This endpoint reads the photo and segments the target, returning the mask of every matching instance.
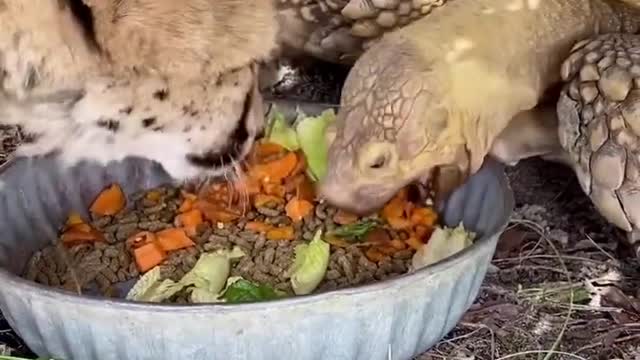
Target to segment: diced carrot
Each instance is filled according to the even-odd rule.
[[[76,212],[71,212],[66,220],[65,227],[69,227],[74,225],[81,224],[85,223],[86,222],[82,219],[81,215]]]
[[[104,240],[103,236],[99,232],[91,230],[92,231],[86,231],[75,229],[70,229],[61,234],[61,239],[62,243],[68,246],[72,246],[79,243],[100,241]]]
[[[391,238],[389,234],[385,229],[381,228],[374,228],[365,235],[364,239],[363,239],[365,243],[375,244],[379,244],[388,242],[392,239]]]
[[[411,236],[405,241],[411,248],[415,250],[418,250],[425,244],[415,237]]]
[[[104,216],[109,215],[114,215],[121,211],[126,206],[126,198],[120,186],[116,184],[112,184],[111,186],[101,192],[91,205],[90,211],[95,214]]]
[[[94,230],[92,228],[89,224],[83,223],[78,224],[72,225],[68,227],[68,231],[76,231],[88,233]]]
[[[297,152],[298,161],[296,166],[292,171],[290,175],[292,177],[300,175],[305,173],[307,166],[306,158],[304,154],[300,151]]]
[[[262,222],[256,221],[246,222],[244,229],[246,230],[255,232],[260,233],[266,233],[273,228],[273,226],[269,224]]]
[[[414,233],[417,239],[424,239],[430,237],[430,236],[433,231],[433,227],[429,227],[421,225],[416,225]]]
[[[156,235],[152,232],[146,231],[141,232],[137,233],[130,237],[126,240],[126,244],[134,248],[136,248],[149,243],[155,242],[157,239]]]
[[[205,218],[213,223],[220,222],[227,223],[236,220],[241,217],[242,213],[236,209],[223,207],[206,201],[198,200],[195,205],[196,208],[200,210]]]
[[[314,202],[316,197],[316,193],[314,185],[312,181],[304,174],[300,174],[295,176],[294,176],[287,179],[284,186],[286,193],[291,193],[298,198],[306,200],[310,202]]]
[[[190,247],[195,246],[195,243],[187,235],[184,229],[176,228],[171,228],[163,230],[156,233],[158,245],[165,251],[172,251]]]
[[[412,213],[410,218],[413,225],[420,225],[430,227],[434,226],[437,219],[437,215],[434,209],[421,207],[413,209]]]
[[[140,272],[144,273],[158,265],[162,263],[166,259],[167,255],[165,251],[160,247],[158,243],[154,242],[150,242],[143,245],[134,249],[133,252],[136,264]]]
[[[402,240],[396,239],[394,239],[389,242],[389,245],[393,247],[398,250],[405,250],[407,245]]]
[[[146,193],[145,198],[148,200],[155,202],[159,201],[162,197],[162,195],[159,191],[153,190]]]
[[[365,257],[366,255],[367,259],[373,262],[377,263],[381,261],[385,258],[385,255],[373,247],[370,247],[365,253]]]
[[[275,196],[280,198],[284,198],[286,193],[285,187],[282,184],[278,183],[264,183],[263,186],[264,192],[265,194]]]
[[[381,214],[384,219],[395,218],[399,218],[403,216],[404,210],[405,200],[400,196],[397,195],[389,201],[383,208]]]
[[[260,163],[266,158],[284,153],[286,150],[285,148],[278,144],[266,141],[258,141],[255,145],[248,156],[249,161],[252,163]]]
[[[178,210],[178,212],[182,213],[185,212],[192,210],[195,203],[195,199],[185,198],[181,204]]]
[[[298,157],[295,152],[290,152],[280,158],[263,164],[255,165],[249,169],[249,173],[252,178],[265,182],[277,182],[281,181],[289,176],[295,168],[298,162]]]
[[[183,190],[181,190],[181,195],[184,199],[193,201],[194,203],[197,199],[197,197],[196,195]]]
[[[284,199],[283,198],[271,195],[263,194],[256,194],[253,198],[253,203],[255,207],[262,207],[266,206],[270,204],[279,204],[284,203]]]
[[[192,209],[182,213],[176,216],[176,226],[181,227],[192,228],[196,227],[204,222],[202,212],[198,209]]]
[[[234,183],[235,190],[240,193],[245,193],[251,195],[256,194],[261,192],[261,186],[259,182],[255,179],[248,177],[245,178]]]
[[[386,219],[390,227],[395,230],[401,230],[410,229],[412,226],[411,222],[408,219],[400,217],[396,218],[391,217]]]
[[[314,206],[311,202],[293,197],[287,204],[285,208],[285,211],[288,217],[295,222],[299,222],[306,216],[310,214],[314,210]]]
[[[386,255],[392,255],[399,251],[399,250],[392,246],[388,245],[382,245],[374,247],[376,250]]]
[[[266,233],[266,238],[269,240],[293,240],[295,236],[294,229],[292,226],[285,226],[283,227],[273,228]]]
[[[345,225],[354,223],[358,220],[358,216],[356,215],[343,210],[338,210],[334,216],[333,219],[334,222],[340,225]]]

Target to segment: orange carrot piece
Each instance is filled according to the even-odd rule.
[[[419,250],[424,244],[424,243],[415,237],[411,236],[405,241],[411,248],[415,250]]]
[[[310,179],[304,174],[299,174],[299,175],[291,177],[287,179],[284,186],[286,193],[291,193],[298,198],[306,200],[310,202],[314,202],[316,197],[316,193],[314,185]]]
[[[241,212],[235,209],[223,207],[206,201],[198,200],[195,205],[196,208],[200,210],[205,218],[213,223],[220,222],[227,223],[236,220],[241,217]]]
[[[285,148],[278,144],[266,141],[258,141],[252,149],[248,157],[249,161],[252,163],[260,163],[266,158],[277,155],[283,154],[286,150]]]
[[[93,213],[101,216],[114,215],[121,211],[126,206],[126,198],[120,186],[116,184],[112,184],[111,186],[101,192],[91,205],[90,210]]]
[[[295,222],[302,221],[303,218],[311,213],[314,209],[314,205],[310,202],[305,200],[299,199],[294,197],[289,201],[285,207],[285,211],[288,217]]]
[[[262,222],[256,221],[252,221],[246,223],[244,228],[245,230],[259,233],[266,233],[273,228],[273,226],[269,224]]]
[[[433,231],[433,227],[429,227],[421,225],[417,225],[416,227],[415,225],[415,231],[414,231],[416,238],[420,239],[424,239],[430,237],[430,236]]]
[[[269,240],[293,240],[295,237],[294,228],[291,226],[285,226],[283,227],[273,228],[266,233],[266,238]]]
[[[195,200],[193,199],[185,198],[181,204],[178,210],[178,212],[182,213],[187,212],[193,209],[195,202]]]
[[[195,246],[195,243],[187,235],[184,229],[178,228],[170,228],[168,229],[162,230],[156,233],[158,245],[165,251],[167,252]]]
[[[399,250],[389,245],[382,245],[374,247],[376,250],[383,254],[391,256],[392,255],[399,251]]]
[[[430,208],[421,207],[413,209],[412,213],[410,218],[413,225],[420,225],[428,227],[433,227],[437,219],[437,215],[435,211]]]
[[[285,188],[282,184],[278,183],[263,183],[263,187],[264,191],[265,194],[275,196],[280,198],[284,198],[286,194],[286,192]]]
[[[88,224],[84,223],[79,223],[81,224],[77,224],[69,226],[67,231],[75,231],[88,233],[93,231],[92,227]]]
[[[155,242],[157,239],[156,235],[152,232],[146,231],[142,231],[131,236],[126,240],[126,244],[131,247],[136,248],[149,243]]]
[[[366,255],[367,259],[373,262],[377,263],[381,261],[385,258],[385,255],[373,247],[370,247],[365,253],[365,257]]]
[[[256,165],[249,169],[249,173],[252,178],[265,182],[277,182],[281,181],[289,176],[295,168],[298,162],[298,156],[293,152],[289,152],[281,158],[262,164]]]
[[[235,190],[240,193],[245,193],[251,195],[256,194],[261,192],[261,186],[259,182],[255,179],[248,177],[244,178],[246,179],[235,181],[234,186]]]
[[[182,213],[176,216],[176,226],[181,227],[194,228],[203,223],[204,221],[202,212],[198,209],[192,209]]]
[[[297,155],[298,161],[296,166],[292,171],[290,175],[292,177],[297,176],[301,174],[304,174],[307,168],[307,164],[305,154],[301,151],[296,151]]]
[[[181,196],[185,199],[191,200],[195,202],[196,199],[197,201],[197,196],[194,194],[188,192],[184,190],[181,190]]]
[[[365,243],[374,244],[380,244],[390,242],[391,238],[389,234],[385,229],[381,228],[378,227],[373,229],[366,234],[363,240]]]
[[[83,224],[85,223],[80,214],[76,212],[71,212],[73,213],[70,213],[65,223],[65,227],[70,227],[74,225]]]
[[[404,230],[408,229],[412,227],[412,223],[408,219],[400,217],[396,218],[391,217],[386,219],[390,227],[395,230]]]
[[[389,245],[393,247],[398,250],[402,250],[406,249],[406,243],[401,240],[397,239],[394,239],[389,242]]]
[[[92,231],[86,231],[75,229],[70,229],[61,234],[61,239],[62,243],[68,246],[72,246],[79,243],[101,241],[105,238],[99,232],[91,230]]]
[[[276,196],[264,194],[256,194],[253,199],[253,203],[255,207],[263,207],[269,204],[279,204],[284,203],[284,199]]]
[[[136,264],[140,272],[144,273],[158,265],[162,263],[166,259],[167,255],[165,251],[155,242],[150,242],[134,249],[133,252]]]
[[[354,223],[358,220],[358,216],[356,215],[340,209],[336,213],[333,218],[334,222],[340,225],[345,225]]]

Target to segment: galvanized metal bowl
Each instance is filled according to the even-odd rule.
[[[170,182],[169,176],[156,164],[138,159],[130,159],[103,167],[86,163],[64,170],[54,158],[14,159],[0,169],[0,308],[12,327],[37,355],[69,360],[207,359],[268,359],[341,360],[408,359],[430,348],[450,331],[475,299],[495,249],[499,233],[504,229],[513,207],[513,198],[501,166],[491,161],[463,187],[457,190],[440,210],[447,225],[457,225],[460,221],[481,235],[473,246],[445,260],[412,274],[366,286],[270,302],[234,305],[168,305],[137,303],[70,294],[27,281],[19,277],[32,253],[57,239],[56,233],[69,211],[86,209],[96,194],[111,182],[118,182],[128,193]]]

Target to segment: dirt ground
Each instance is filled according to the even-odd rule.
[[[517,202],[511,224],[502,237],[492,265],[475,303],[454,330],[431,350],[416,358],[422,360],[455,359],[465,360],[514,359],[613,359],[640,360],[640,261],[617,240],[624,235],[601,218],[581,190],[572,172],[561,166],[533,159],[521,163],[507,171]],[[338,102],[338,83],[344,78],[344,69],[318,67],[313,71],[292,75],[296,80],[286,79],[277,87],[289,97],[324,102]],[[19,338],[0,317],[0,352],[11,349],[14,356],[33,356]],[[17,135],[16,130],[3,128],[0,161],[11,151]]]

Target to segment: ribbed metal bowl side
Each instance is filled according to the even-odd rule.
[[[12,327],[38,355],[68,360],[215,359],[269,359],[341,360],[409,359],[431,347],[450,331],[475,299],[495,249],[499,233],[504,229],[513,208],[513,198],[501,166],[491,162],[453,194],[441,210],[447,224],[456,225],[461,221],[469,228],[480,233],[481,237],[473,246],[439,263],[411,274],[361,287],[271,302],[239,305],[174,305],[144,304],[74,295],[29,282],[15,275],[22,272],[30,255],[56,238],[57,229],[70,210],[84,212],[96,193],[111,182],[121,183],[127,193],[169,182],[169,178],[157,164],[137,159],[131,159],[105,167],[83,164],[65,170],[52,158],[14,159],[0,170],[0,308]]]

